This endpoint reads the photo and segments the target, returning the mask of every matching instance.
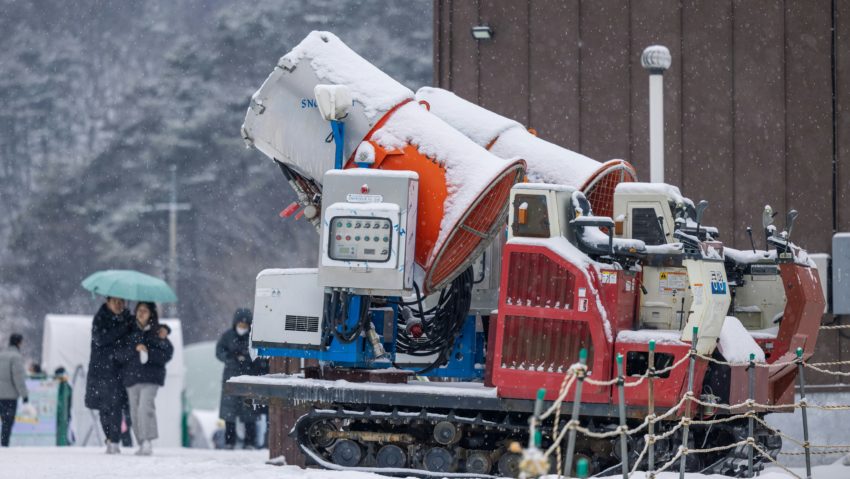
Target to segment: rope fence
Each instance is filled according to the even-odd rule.
[[[830,411],[850,410],[850,404],[811,404],[805,399],[804,369],[840,376],[850,376],[850,373],[829,370],[823,367],[850,364],[850,361],[822,363],[807,363],[803,358],[802,349],[798,348],[795,359],[769,364],[755,362],[753,354],[748,362],[728,362],[698,353],[693,347],[688,354],[664,369],[654,370],[654,341],[650,341],[648,370],[636,379],[627,380],[622,371],[622,355],[617,356],[618,377],[603,381],[592,379],[587,375],[586,355],[580,357],[580,361],[569,368],[561,384],[558,396],[546,410],[535,415],[531,420],[528,454],[520,467],[527,476],[534,476],[533,471],[546,471],[552,454],[556,454],[558,478],[571,473],[577,433],[589,438],[602,440],[620,437],[622,478],[630,479],[646,461],[648,479],[655,479],[657,475],[679,464],[680,478],[684,478],[685,467],[688,455],[709,454],[746,447],[748,477],[755,477],[754,456],[758,456],[798,479],[803,478],[778,461],[778,454],[790,456],[806,455],[806,478],[811,478],[811,455],[834,455],[850,453],[850,444],[811,444],[808,439],[807,409]],[[695,395],[693,389],[694,364],[698,358],[722,365],[737,366],[748,365],[750,380],[749,399],[739,404],[723,404],[705,400]],[[648,382],[650,405],[654,404],[652,392],[655,379],[689,363],[688,390],[678,402],[659,415],[651,406],[641,423],[630,428],[626,424],[623,390]],[[581,425],[579,417],[582,383],[604,387],[617,386],[620,394],[620,425],[611,430],[597,431]],[[792,365],[798,368],[800,399],[790,404],[774,405],[757,403],[754,398],[755,369],[759,367],[783,367]],[[707,448],[688,448],[689,427],[693,425],[711,426],[743,420],[748,421],[748,433],[746,438],[733,443]],[[768,424],[759,414],[779,410],[801,410],[804,438],[800,440]],[[779,452],[775,458],[754,437],[754,426],[757,422],[766,431],[800,447],[797,451]],[[674,456],[659,466],[655,466],[655,443],[673,438],[679,433],[682,437],[682,442]],[[555,419],[550,432],[552,443],[542,454],[539,448],[542,435],[535,429],[553,415]],[[730,415],[717,418],[694,419],[691,413],[691,406],[729,411]],[[628,439],[642,438],[643,445],[630,468],[627,444]],[[574,388],[573,413],[569,420],[561,424],[561,412],[563,403]],[[568,441],[566,457],[562,463],[562,445],[566,437]],[[668,427],[656,434],[654,425],[662,422]],[[542,390],[535,411],[542,411],[543,395]],[[697,344],[697,332],[695,327],[693,344]],[[678,419],[672,426],[669,421],[677,415]],[[822,329],[840,329],[833,327],[822,327]]]

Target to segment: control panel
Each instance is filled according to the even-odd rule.
[[[415,172],[377,170],[365,168],[327,171],[324,178],[322,205],[322,249],[319,266],[319,282],[323,287],[342,288],[358,294],[393,295],[409,293],[413,288],[416,215],[418,196],[418,177]]]
[[[330,244],[328,248],[330,258],[334,260],[346,260],[376,262],[384,263],[390,260],[393,243],[393,227],[392,220],[387,217],[376,217],[339,216],[331,218]],[[393,217],[398,215],[398,208],[392,208]]]

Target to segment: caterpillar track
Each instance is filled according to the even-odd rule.
[[[525,444],[528,439],[528,413],[406,407],[389,407],[382,409],[353,404],[337,405],[337,409],[316,409],[300,418],[293,429],[292,434],[309,460],[316,465],[327,469],[378,472],[382,474],[428,478],[439,477],[518,477],[521,457],[510,445],[515,442]],[[576,446],[577,454],[590,460],[592,474],[618,474],[620,469],[619,439],[590,439],[579,434]],[[747,448],[740,448],[709,454],[688,456],[687,471],[743,476],[747,469]],[[746,439],[747,424],[744,419],[710,426],[692,426],[689,448],[706,448]],[[681,444],[681,433],[655,443],[656,468],[672,459]],[[775,457],[781,447],[781,439],[765,430],[756,429],[755,436],[761,447]],[[606,432],[616,429],[617,424],[608,417],[586,419],[582,425],[596,432]],[[629,465],[633,465],[644,445],[643,435],[629,437]],[[660,434],[675,426],[676,422],[656,423],[656,434]],[[551,445],[551,429],[544,429],[544,447]],[[756,470],[761,470],[766,459],[756,456]],[[557,471],[553,454],[551,472]],[[569,419],[562,414],[562,425]]]

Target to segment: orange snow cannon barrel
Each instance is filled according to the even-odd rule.
[[[519,158],[503,159],[489,152],[428,111],[427,105],[415,102],[413,92],[394,80],[358,55],[333,34],[326,32],[312,32],[297,46],[280,60],[277,67],[253,97],[242,130],[245,142],[320,185],[325,172],[334,168],[334,145],[325,141],[331,130],[330,124],[321,118],[313,98],[314,87],[319,84],[346,85],[354,102],[345,119],[345,168],[365,167],[378,169],[416,171],[419,177],[415,250],[416,277],[426,295],[438,291],[469,267],[474,259],[504,229],[511,187],[525,174],[525,162]]]
[[[503,158],[521,157],[527,162],[527,182],[573,186],[583,192],[591,204],[594,214],[598,216],[613,216],[613,195],[616,184],[637,181],[636,170],[625,160],[612,160],[602,163],[539,138],[519,123],[461,98],[449,91],[437,88],[423,87],[416,92],[417,99],[428,103],[433,113],[497,156]]]

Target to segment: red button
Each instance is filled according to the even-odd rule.
[[[341,238],[341,235],[336,235],[336,240],[341,240],[342,236]]]
[[[346,240],[350,240],[352,238],[350,236],[346,236],[345,238]]]

